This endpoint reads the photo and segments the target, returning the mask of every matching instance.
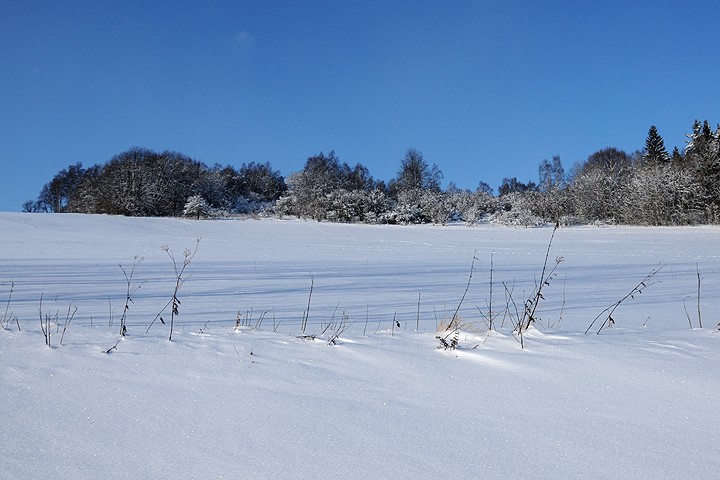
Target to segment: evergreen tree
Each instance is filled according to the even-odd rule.
[[[663,162],[668,160],[669,156],[664,144],[664,141],[658,132],[657,128],[654,125],[650,127],[645,144],[645,154],[643,155],[643,159],[650,162],[657,163]]]
[[[688,137],[687,144],[685,148],[685,153],[686,157],[689,155],[693,154],[697,147],[697,143],[701,136],[701,129],[702,127],[699,120],[695,119],[692,129],[694,131],[690,134],[686,135]]]
[[[701,134],[704,142],[712,142],[714,139],[714,135],[709,123],[707,120],[705,120],[702,127]]]
[[[682,155],[676,145],[673,150],[671,158],[673,163],[675,164],[679,164],[683,159]]]

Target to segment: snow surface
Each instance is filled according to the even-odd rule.
[[[98,216],[0,213],[0,319],[7,325],[0,332],[0,399],[5,420],[0,431],[0,478],[368,478],[591,478],[716,478],[720,463],[719,354],[720,228],[577,227],[557,230],[549,260],[564,257],[545,291],[538,324],[525,336],[522,350],[508,323],[490,334],[480,312],[488,310],[492,258],[493,310],[500,313],[506,305],[503,281],[520,307],[539,277],[552,229],[448,226],[403,227],[331,224],[292,220],[196,221]],[[173,294],[173,267],[163,245],[181,262],[183,249],[192,249],[201,239],[178,297],[181,302],[172,342],[168,341],[169,325],[158,322],[145,331]],[[467,324],[456,351],[437,349],[436,326],[453,315],[467,284],[474,255],[473,278],[459,314]],[[645,290],[621,305],[613,316],[616,324],[599,335],[583,333],[592,320],[661,264],[662,268]],[[127,312],[128,336],[120,340],[119,327],[127,286],[120,265],[128,271],[138,256],[133,285],[139,285]],[[42,294],[42,314],[54,317],[50,349],[44,343],[38,311]],[[327,325],[343,320],[350,326],[332,346]],[[701,275],[702,330],[697,321],[697,270]],[[306,333],[315,339],[302,338],[300,328],[313,282]],[[70,305],[78,308],[60,346],[62,328]],[[234,328],[238,311],[243,322],[257,327]]]

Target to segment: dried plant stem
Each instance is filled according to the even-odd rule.
[[[459,321],[458,315],[462,305],[468,292],[472,279],[473,275],[475,262],[477,259],[476,255],[476,251],[474,251],[469,275],[467,283],[464,292],[448,325],[446,330],[452,330],[457,329]]]
[[[456,343],[448,342],[449,337],[458,338],[457,332],[459,328],[460,321],[459,312],[467,294],[472,281],[473,276],[477,250],[474,250],[469,275],[463,294],[452,316],[445,329],[444,335],[437,335],[436,338],[440,341],[441,347],[447,349],[449,348],[454,349],[457,344]]]
[[[369,318],[369,305],[366,305],[366,314],[364,328],[363,333],[363,337],[366,335]]]
[[[510,290],[505,282],[503,282],[503,286],[505,290],[507,304],[506,308],[509,314],[509,317],[512,324],[513,330],[518,332],[519,338],[518,340],[521,345],[521,348],[524,348],[523,331],[520,327],[520,322],[522,321],[517,304],[514,299],[512,292],[512,290]],[[515,317],[513,317],[512,310],[511,312],[510,308],[511,303],[515,312]],[[512,318],[518,318],[517,323]]]
[[[418,296],[417,308],[416,325],[416,331],[419,331],[420,311],[421,298],[421,294],[419,291]]]
[[[335,323],[335,318],[339,307],[339,303],[337,303],[332,316],[327,325],[323,329],[322,326],[322,321],[321,323],[321,327],[322,329],[319,336],[323,336]]]
[[[117,350],[117,346],[119,345],[120,341],[122,341],[123,337],[121,336],[120,336],[116,343],[111,347],[106,350],[103,350],[103,353],[108,354],[112,352],[110,351]]]
[[[312,296],[314,285],[314,277],[311,277],[311,284],[309,293],[307,306],[302,318],[301,327],[301,333],[305,333],[307,326]]]
[[[494,330],[493,317],[493,312],[492,308],[493,302],[493,283],[494,261],[494,251],[492,251],[490,261],[490,269],[489,292],[488,312],[489,330]]]
[[[43,318],[42,305],[44,293],[41,293],[39,308],[40,325],[45,341],[46,346],[51,347],[50,315],[45,315],[45,318]]]
[[[691,298],[689,296],[685,296],[683,300],[683,305],[687,320],[688,320],[689,324],[689,328],[691,329],[693,328],[692,323],[692,321],[690,315],[688,311],[686,302],[688,298]]]
[[[125,337],[127,330],[126,321],[130,303],[134,303],[132,297],[136,291],[140,288],[140,284],[133,287],[132,282],[135,270],[138,265],[142,260],[142,257],[138,257],[136,256],[129,274],[121,264],[119,266],[126,280],[126,292],[125,303],[120,321],[120,335]]]
[[[179,267],[175,257],[169,247],[166,245],[162,247],[172,261],[174,270],[175,282],[173,293],[170,299],[151,322],[146,331],[146,334],[158,319],[165,325],[162,315],[168,307],[171,307],[170,330],[168,340],[172,342],[172,338],[174,327],[174,318],[179,315],[179,307],[181,303],[177,295],[181,287],[189,277],[184,277],[185,270],[191,262],[196,254],[199,246],[200,239],[197,239],[195,247],[193,251],[186,249],[183,252],[183,262],[181,267]]]
[[[656,274],[662,269],[662,265],[658,265],[641,281],[637,285],[633,287],[629,293],[613,304],[606,308],[597,315],[590,324],[584,333],[587,334],[594,325],[601,317],[605,319],[595,334],[598,334],[605,328],[615,323],[613,316],[614,313],[619,306],[627,300],[633,298],[635,294],[642,294],[643,290],[654,283],[653,280]]]
[[[700,295],[701,287],[701,276],[699,271],[699,267],[696,263],[697,285],[697,311],[699,326],[701,329],[703,328],[701,314],[701,293]]]
[[[11,282],[10,293],[9,291],[8,299],[6,305],[5,311],[3,313],[2,319],[0,319],[0,327],[4,328],[8,325],[10,320],[8,320],[9,313],[8,313],[10,308],[11,300],[14,289],[14,282]]]
[[[60,341],[60,345],[63,345],[63,341],[65,333],[76,312],[77,312],[77,307],[72,308],[72,305],[69,305],[68,310],[66,317],[61,335]],[[71,310],[72,309],[72,313]]]
[[[557,257],[555,265],[550,272],[546,274],[548,266],[549,255],[555,234],[559,227],[558,222],[553,229],[552,234],[547,246],[546,253],[540,278],[534,292],[526,302],[522,320],[519,324],[520,333],[529,328],[531,324],[535,322],[536,318],[536,311],[539,305],[540,300],[544,300],[542,293],[544,286],[549,285],[549,279],[554,276],[554,273],[562,259],[561,257]]]

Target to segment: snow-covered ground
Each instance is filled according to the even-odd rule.
[[[537,324],[519,345],[506,312],[508,290],[519,310],[539,279],[552,230],[453,226],[402,227],[331,224],[291,220],[195,221],[72,215],[0,214],[0,363],[0,399],[5,420],[0,431],[0,478],[504,478],[715,478],[720,467],[720,413],[720,331],[720,229],[715,227],[677,228],[581,227],[558,229],[549,254],[550,267],[562,256],[556,275],[545,287]],[[172,342],[168,341],[170,310],[147,329],[171,298],[175,281],[170,252],[181,267],[184,249],[194,249],[198,250],[186,270]],[[457,350],[437,349],[436,327],[452,316],[468,284],[473,259],[472,279],[459,313],[466,325]],[[616,324],[599,334],[583,332],[599,313],[622,298],[659,265],[662,269],[612,314]],[[126,335],[121,341],[119,333],[127,286],[123,268],[128,274],[135,264]],[[487,332],[491,273],[497,331]],[[49,349],[40,328],[40,311],[52,320]],[[701,274],[701,313],[704,329],[698,328],[697,271]],[[341,324],[346,328],[332,346],[327,343]],[[59,344],[66,317],[77,308],[75,313]]]

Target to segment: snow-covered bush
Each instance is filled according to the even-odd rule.
[[[295,195],[293,190],[289,190],[279,198],[275,204],[275,213],[280,216],[289,215],[299,218],[303,217],[299,209],[299,198]]]
[[[202,196],[198,195],[194,195],[189,197],[184,207],[183,216],[198,219],[207,217],[210,213],[210,207],[206,200]]]
[[[392,199],[386,195],[383,190],[376,188],[367,193],[367,210],[365,214],[365,223],[387,223],[387,214],[393,209],[394,203]]]
[[[322,205],[322,209],[325,213],[325,219],[335,222],[349,223],[365,221],[366,213],[369,209],[369,205],[367,192],[356,190],[351,190],[339,189],[331,192],[323,199]]]
[[[387,212],[383,217],[384,223],[405,225],[426,223],[427,221],[423,212],[419,205],[411,205],[398,202],[391,211]]]
[[[546,225],[546,222],[541,218],[533,214],[527,209],[514,209],[509,211],[502,211],[495,214],[490,217],[491,222],[503,225],[512,226],[535,227]]]
[[[501,197],[499,207],[496,213],[490,216],[489,220],[494,223],[511,226],[516,226],[533,227],[545,225],[547,222],[542,218],[534,213],[531,199],[529,195],[522,193],[510,193]]]
[[[451,204],[448,200],[447,195],[440,191],[429,190],[425,189],[411,189],[398,192],[397,197],[397,201],[392,211],[388,213],[388,222],[399,224],[415,224],[430,223],[445,224],[451,216],[453,211]]]
[[[497,209],[497,201],[490,193],[483,191],[478,191],[472,192],[465,190],[454,190],[448,192],[450,202],[452,210],[450,221],[461,220],[471,225],[479,222],[490,214],[494,213]]]

